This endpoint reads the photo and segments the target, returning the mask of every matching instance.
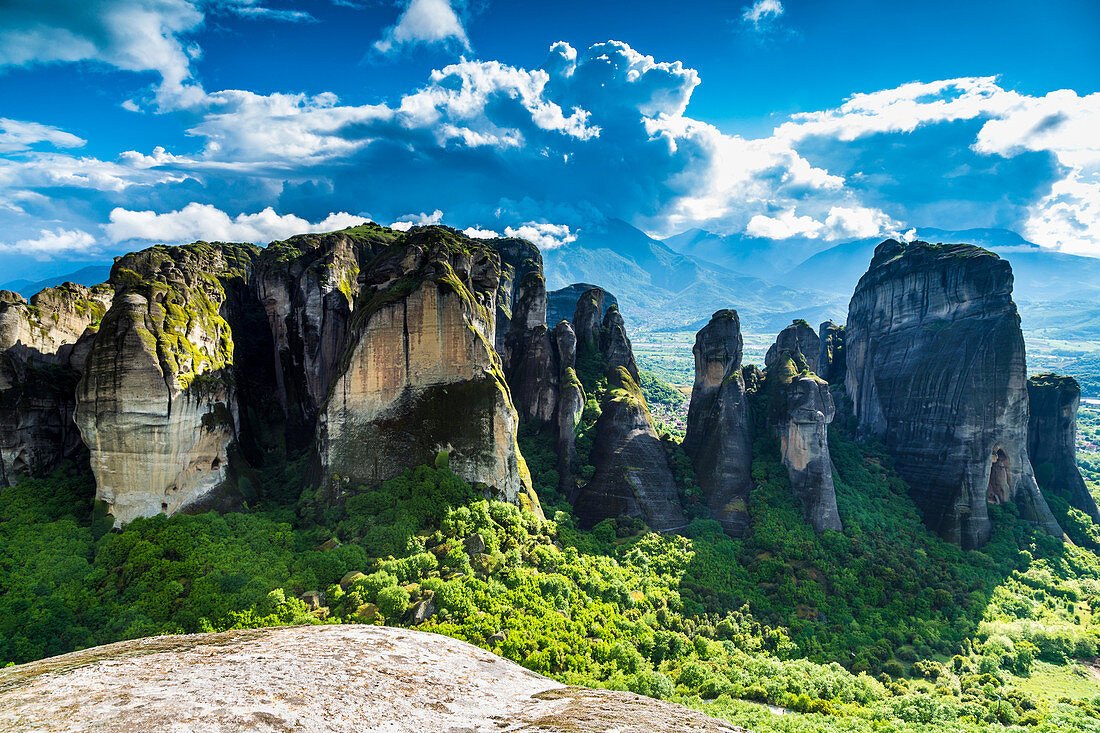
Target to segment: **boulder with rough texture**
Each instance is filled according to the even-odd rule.
[[[318,418],[317,441],[323,478],[330,501],[338,499],[339,487],[345,483],[370,486],[401,474],[406,468],[434,461],[439,452],[449,452],[451,469],[468,481],[492,487],[507,499],[540,512],[528,471],[516,443],[519,419],[494,345],[496,301],[500,272],[499,255],[489,246],[442,227],[418,227],[375,259],[364,273],[365,291],[348,328],[348,339],[329,394]]]
[[[378,626],[338,625],[248,630],[143,639],[102,646],[0,670],[0,729],[42,733],[98,731],[109,733],[182,730],[230,733],[297,730],[339,733],[431,730],[478,733],[538,732],[551,733],[692,733],[747,733],[744,729],[684,707],[625,692],[566,686],[467,643],[447,637],[411,630]]]
[[[828,383],[801,366],[788,351],[781,349],[767,373],[765,384],[769,407],[768,422],[773,433],[779,438],[782,461],[787,469],[793,495],[802,507],[804,519],[816,530],[842,530],[832,477],[833,467],[828,447],[828,427],[836,414]]]
[[[68,283],[43,290],[28,301],[10,291],[0,291],[0,485],[12,485],[21,476],[47,472],[64,459],[76,456],[84,448],[73,418],[76,386],[90,342],[111,299],[111,289],[105,286],[93,288]]]
[[[1012,276],[1009,264],[988,251],[966,244],[901,243],[889,239],[877,247],[868,272],[861,278],[850,304],[846,334],[847,390],[863,433],[879,439],[894,456],[898,473],[907,481],[930,529],[968,549],[982,545],[991,535],[988,503],[1016,502],[1023,516],[1060,537],[1060,530],[1036,484],[1027,449],[1028,403],[1024,346],[1018,313],[1012,299]]]
[[[624,516],[641,517],[652,530],[664,532],[682,528],[686,523],[674,478],[669,467],[666,452],[657,435],[642,392],[627,369],[621,366],[608,371],[608,390],[602,402],[602,412],[597,422],[591,459],[595,472],[591,480],[579,490],[573,507],[582,526],[589,527],[604,519]]]
[[[782,352],[786,352],[792,356],[796,362],[802,359],[810,371],[814,373],[818,372],[821,347],[819,337],[808,323],[801,319],[796,319],[778,335],[776,342],[769,349],[765,358],[765,366],[768,370],[778,359]]]
[[[845,328],[827,320],[820,325],[819,330],[820,349],[818,361],[818,375],[831,384],[842,384],[846,376],[846,365],[844,348]]]
[[[1028,380],[1029,411],[1028,438],[1028,452],[1039,486],[1043,491],[1061,498],[1071,506],[1087,514],[1096,522],[1100,523],[1100,514],[1095,501],[1086,486],[1076,461],[1076,434],[1077,414],[1080,398],[1080,387],[1073,377],[1048,373],[1034,376]]]
[[[170,513],[220,498],[216,491],[226,481],[229,449],[235,438],[236,412],[233,377],[234,337],[223,312],[233,290],[246,290],[256,248],[246,245],[196,243],[183,247],[155,247],[120,258],[112,270],[110,283],[117,292],[89,351],[77,393],[76,423],[88,448],[97,486],[97,499],[107,502],[117,523],[162,512]]]
[[[737,311],[726,309],[715,313],[708,324],[698,332],[693,350],[695,361],[695,378],[689,408],[683,448],[693,462],[697,479],[713,516],[732,537],[742,536],[748,524],[747,501],[753,486],[751,475],[752,451],[752,423],[741,366],[743,344]]]

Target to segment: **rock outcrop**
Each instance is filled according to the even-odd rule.
[[[576,486],[574,475],[576,467],[576,430],[581,419],[585,402],[585,394],[575,369],[577,339],[569,321],[560,321],[554,329],[554,360],[558,367],[558,402],[556,410],[556,443],[558,455],[559,489],[564,496],[571,496]]]
[[[753,486],[751,475],[753,428],[741,366],[743,342],[737,312],[727,309],[715,313],[708,324],[698,332],[693,350],[695,362],[695,378],[689,408],[683,448],[694,463],[697,480],[712,514],[732,537],[742,536],[748,524],[747,501]]]
[[[577,339],[578,353],[588,354],[598,350],[600,346],[600,331],[602,323],[602,317],[605,311],[605,292],[599,288],[592,288],[581,295],[577,303],[571,323]]]
[[[250,246],[198,243],[184,247],[156,247],[120,258],[113,267],[110,282],[117,293],[91,346],[77,393],[76,422],[88,448],[97,486],[97,499],[107,502],[117,523],[162,512],[174,512],[209,500],[227,478],[229,449],[236,432],[236,406],[232,368],[234,356],[233,331],[222,313],[232,288],[246,289],[256,248]]]
[[[850,304],[845,344],[847,367],[846,385],[863,433],[881,440],[893,455],[900,475],[908,482],[928,528],[967,548],[981,546],[991,534],[988,503],[1016,502],[1023,516],[1054,534],[1062,535],[1036,484],[1027,449],[1028,402],[1024,346],[1017,309],[1012,300],[1012,274],[1008,263],[990,252],[965,244],[934,245],[887,240],[877,247],[868,272],[861,278]]]
[[[505,339],[511,331],[511,322],[525,279],[533,273],[543,276],[543,263],[541,254],[536,246],[530,242],[517,238],[498,238],[487,241],[500,256],[501,270],[497,299],[496,324],[496,349],[503,357],[506,349]],[[555,321],[542,324],[550,328],[555,325]],[[546,314],[546,304],[541,309],[545,322]],[[545,281],[543,281],[543,298],[546,298]]]
[[[378,626],[341,625],[262,629],[141,639],[92,648],[0,671],[0,728],[8,730],[121,732],[175,730],[236,732],[306,730],[335,732],[424,730],[494,732],[541,731],[548,733],[615,730],[624,733],[747,733],[744,729],[674,704],[623,692],[566,686],[465,642],[419,631]]]
[[[600,348],[605,358],[608,370],[614,370],[620,367],[625,369],[637,384],[640,380],[638,369],[633,353],[632,345],[626,334],[625,323],[617,307],[613,305],[606,309],[600,332]]]
[[[613,305],[617,305],[617,299],[613,294],[595,285],[584,283],[575,283],[560,289],[548,292],[547,326],[552,329],[562,320],[571,320],[574,316],[577,304],[581,296],[589,290],[596,289],[603,291],[603,306],[605,310]],[[602,320],[603,313],[599,316]]]
[[[818,336],[807,322],[800,319],[796,319],[778,335],[776,342],[769,349],[765,358],[765,369],[770,369],[784,351],[798,362],[801,358],[810,372],[817,373],[821,349],[820,340]]]
[[[662,532],[680,529],[686,524],[676,485],[669,466],[665,450],[655,431],[652,419],[640,388],[626,367],[621,366],[608,370],[608,388],[601,405],[601,414],[597,422],[591,459],[595,472],[591,480],[580,488],[573,506],[581,525],[589,527],[604,519],[622,516],[642,518],[651,529]]]
[[[441,227],[417,228],[377,257],[363,274],[365,288],[348,329],[348,338],[330,393],[319,414],[317,440],[323,478],[334,501],[343,482],[372,485],[398,475],[407,467],[433,461],[439,451],[449,452],[451,468],[468,481],[491,487],[508,499],[540,512],[527,469],[516,442],[519,419],[494,346],[496,302],[501,260],[492,247]]]
[[[836,414],[828,383],[802,366],[789,351],[780,348],[767,372],[765,383],[768,399],[768,421],[771,431],[779,438],[782,461],[787,469],[793,495],[800,504],[806,521],[817,530],[842,530],[832,477],[833,467],[828,446],[828,427]]]
[[[525,276],[516,293],[508,334],[504,337],[504,348],[501,353],[506,379],[511,388],[514,403],[522,418],[540,425],[552,421],[557,406],[559,371],[554,364],[554,348],[549,330],[546,325],[546,300],[545,281],[540,271],[530,271]]]
[[[84,448],[72,417],[75,407],[75,388],[92,338],[111,298],[111,291],[106,285],[93,288],[67,283],[61,286],[43,290],[28,301],[14,293],[0,290],[0,485],[12,485],[20,476],[38,474],[50,470],[62,460],[77,455]]]
[[[844,346],[845,328],[827,320],[820,325],[819,330],[820,349],[817,368],[817,375],[831,384],[842,384],[846,376],[846,364]]]
[[[1076,462],[1076,432],[1077,414],[1080,398],[1080,387],[1073,377],[1047,373],[1030,377],[1027,385],[1029,401],[1028,451],[1038,484],[1043,491],[1061,498],[1071,506],[1089,515],[1095,522],[1100,523],[1100,511],[1088,490]]]

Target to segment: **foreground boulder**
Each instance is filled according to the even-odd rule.
[[[686,708],[629,693],[565,686],[460,640],[411,630],[373,626],[342,625],[264,629],[142,639],[88,649],[0,671],[0,729],[48,731],[111,731],[207,730],[224,732],[309,730],[348,733],[367,730],[520,731],[568,732],[617,730],[623,733],[704,731],[746,733],[743,729]]]
[[[850,304],[845,343],[847,367],[846,387],[862,432],[882,441],[895,458],[898,473],[908,482],[928,528],[968,549],[982,545],[992,533],[987,504],[1016,502],[1023,516],[1060,537],[1060,530],[1038,488],[1028,453],[1028,401],[1024,345],[1017,308],[1012,300],[1012,272],[1008,263],[988,251],[966,244],[901,243],[889,239],[877,247],[868,272],[861,278]]]
[[[0,291],[0,485],[12,485],[20,476],[39,474],[50,470],[62,460],[76,456],[84,448],[72,417],[75,406],[75,389],[90,343],[111,300],[112,291],[106,285],[93,288],[67,283],[62,286],[43,290],[28,301],[11,291]]]
[[[1035,375],[1028,380],[1030,411],[1028,435],[1028,451],[1040,488],[1064,500],[1071,506],[1090,516],[1095,522],[1100,523],[1100,512],[1084,481],[1076,462],[1076,432],[1077,414],[1080,398],[1080,388],[1074,377],[1049,374]]]
[[[715,313],[708,324],[698,332],[693,350],[695,361],[695,378],[689,408],[683,448],[694,463],[697,480],[713,516],[732,537],[742,536],[748,524],[747,502],[753,487],[751,476],[752,450],[752,424],[741,367],[743,342],[737,312],[727,309]]]

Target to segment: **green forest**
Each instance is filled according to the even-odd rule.
[[[1100,688],[1092,662],[1100,642],[1100,530],[1085,515],[1055,500],[1050,503],[1073,542],[1063,543],[1033,530],[1010,506],[994,507],[995,536],[981,551],[963,551],[926,531],[888,456],[877,446],[858,443],[835,424],[829,439],[844,532],[813,533],[794,504],[775,441],[761,434],[754,442],[752,528],[741,540],[729,539],[696,501],[690,465],[672,434],[663,440],[695,519],[683,536],[650,533],[637,519],[608,520],[582,532],[558,492],[551,446],[542,435],[524,432],[520,440],[546,511],[546,521],[478,492],[450,471],[447,454],[377,487],[359,487],[341,508],[321,508],[299,479],[304,459],[284,469],[259,491],[264,500],[243,513],[141,518],[115,531],[87,473],[72,465],[2,490],[0,508],[0,663],[19,663],[98,644],[144,636],[292,624],[359,623],[409,625],[463,639],[566,683],[609,687],[676,701],[757,731],[990,731],[1012,726],[1039,731],[1100,731]],[[595,362],[577,364],[588,399],[577,442],[581,457],[606,385]]]

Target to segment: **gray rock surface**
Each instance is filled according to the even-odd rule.
[[[751,475],[752,451],[752,424],[741,367],[743,341],[737,311],[726,309],[715,313],[708,324],[698,332],[693,350],[695,361],[695,377],[687,419],[687,427],[683,447],[693,462],[697,479],[713,516],[732,537],[742,536],[748,524],[747,501],[753,486]]]
[[[97,647],[0,671],[0,730],[46,732],[218,731],[222,733],[299,730],[338,733],[369,731],[468,731],[472,733],[540,731],[547,733],[688,733],[692,731],[746,733],[743,729],[680,706],[623,692],[567,687],[462,641],[417,631],[374,626],[339,625],[266,629],[144,639]]]
[[[846,376],[846,366],[844,346],[845,328],[827,320],[820,325],[819,332],[820,348],[817,371],[818,375],[831,384],[842,384]]]
[[[812,373],[818,373],[821,348],[819,336],[805,320],[795,319],[791,325],[783,329],[778,336],[776,341],[769,349],[765,358],[765,368],[770,369],[772,365],[784,351],[794,357],[796,362],[801,358]]]
[[[570,323],[561,320],[554,329],[555,362],[558,367],[558,377],[559,391],[556,412],[556,444],[558,456],[559,489],[564,496],[570,497],[576,487],[574,473],[576,466],[576,430],[581,418],[585,401],[585,394],[575,369],[577,340]]]
[[[990,252],[965,244],[900,243],[889,239],[877,247],[868,272],[861,278],[850,304],[846,336],[847,388],[863,433],[879,439],[894,456],[899,474],[908,482],[928,528],[968,549],[982,545],[992,533],[987,504],[1015,501],[1022,515],[1057,536],[1062,534],[1036,484],[1027,449],[1028,402],[1024,345],[1017,308],[1012,300],[1012,276],[1009,264]]]
[[[632,345],[627,335],[624,320],[617,307],[613,305],[606,309],[600,332],[600,348],[605,357],[608,369],[613,370],[619,367],[624,367],[635,381],[639,382],[639,373],[632,349]]]
[[[516,407],[522,419],[541,425],[552,422],[557,405],[559,371],[554,364],[554,348],[549,330],[545,324],[546,302],[545,281],[540,271],[532,271],[526,274],[518,289],[502,356],[505,374]]]
[[[1028,380],[1029,409],[1028,452],[1040,488],[1063,499],[1071,506],[1087,514],[1096,522],[1100,523],[1100,510],[1086,486],[1076,461],[1076,436],[1077,414],[1080,398],[1080,388],[1074,377],[1049,374],[1035,375]]]
[[[571,323],[577,339],[579,352],[591,351],[599,349],[600,341],[600,329],[602,322],[602,316],[605,310],[605,292],[599,288],[593,288],[580,295]]]
[[[594,288],[603,290],[604,296],[604,310],[612,305],[617,305],[617,299],[613,294],[595,285],[587,283],[574,283],[563,288],[548,292],[547,326],[552,329],[562,320],[571,320],[574,315],[578,301],[585,292]],[[600,313],[601,320],[604,314]]]

